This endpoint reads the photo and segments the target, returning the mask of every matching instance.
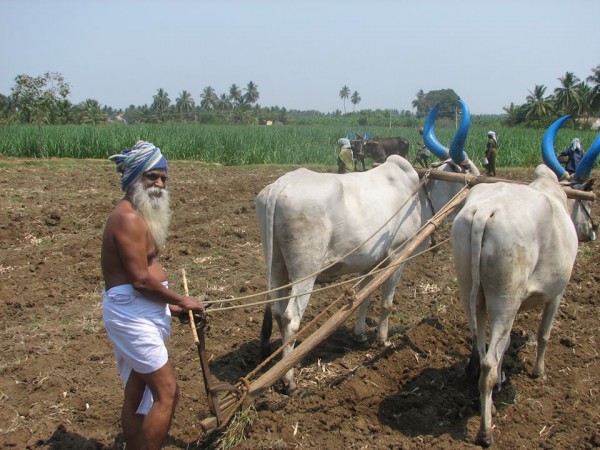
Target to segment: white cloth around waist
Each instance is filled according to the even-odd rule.
[[[168,360],[168,355],[166,343],[170,334],[171,326],[170,322],[171,316],[168,304],[154,301],[146,298],[129,284],[112,287],[107,291],[103,291],[103,318],[106,331],[115,348],[115,356],[122,383],[126,384],[132,370],[142,374],[154,372],[164,366]],[[153,402],[150,390],[146,387],[143,398],[137,411],[138,414],[147,414],[151,407]],[[168,282],[163,282],[164,287],[168,287]]]

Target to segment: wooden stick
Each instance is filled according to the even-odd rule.
[[[190,324],[195,343],[198,344],[199,340],[195,323],[192,310],[189,310],[188,312]],[[184,292],[186,296],[189,296],[189,292],[187,282],[186,274],[185,269],[182,269],[182,276],[183,280]]]
[[[527,185],[528,184],[518,181],[492,177],[482,176],[478,176],[471,174],[463,174],[419,168],[415,168],[415,170],[421,178],[428,173],[428,177],[432,179],[461,183],[473,186],[477,184],[502,182]],[[584,200],[595,200],[595,194],[590,191],[583,191],[572,188],[568,186],[562,186],[562,187],[568,198]]]

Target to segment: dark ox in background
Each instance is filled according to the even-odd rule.
[[[351,141],[352,148],[355,159],[355,172],[357,169],[358,163],[362,163],[362,170],[365,171],[365,158],[368,157],[372,159],[377,163],[383,163],[390,155],[397,154],[407,159],[410,144],[408,140],[402,137],[376,137],[366,140],[361,136],[357,134],[355,139]]]

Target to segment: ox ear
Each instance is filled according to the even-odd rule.
[[[575,186],[577,190],[578,189],[584,191],[592,191],[593,185],[595,181],[595,178],[589,178],[582,183]]]

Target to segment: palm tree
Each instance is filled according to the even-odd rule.
[[[416,113],[417,117],[419,117],[424,116],[425,112],[424,111],[425,107],[424,103],[425,95],[424,91],[422,89],[418,91],[416,95],[416,99],[412,101],[412,106],[416,109]]]
[[[183,116],[193,111],[194,107],[195,107],[195,103],[191,94],[187,90],[183,90],[179,95],[179,96],[176,100],[176,110]]]
[[[236,106],[242,103],[242,99],[243,99],[241,90],[235,83],[230,86],[228,100],[234,105],[232,106]]]
[[[555,99],[555,105],[558,110],[572,115],[576,117],[581,100],[577,91],[577,86],[579,82],[579,78],[575,76],[573,72],[566,72],[564,77],[557,78],[560,81],[561,87],[554,89]]]
[[[353,95],[352,93],[351,101],[353,105],[353,113],[355,109],[355,108],[358,103],[360,103],[361,99],[360,95],[359,95],[358,91],[354,91]]]
[[[590,85],[582,82],[577,85],[577,93],[580,99],[579,108],[578,106],[577,115],[579,117],[583,117],[586,121],[593,113],[592,106],[592,99],[593,91]]]
[[[102,122],[106,122],[106,115],[102,110],[100,104],[97,100],[91,99],[87,99],[80,105],[82,114],[81,118],[83,123],[96,125]]]
[[[533,92],[529,91],[530,95],[526,96],[528,111],[526,115],[527,118],[541,118],[549,116],[551,114],[554,104],[552,96],[544,97],[547,87],[543,85],[535,85]]]
[[[206,110],[214,109],[218,104],[219,99],[212,86],[206,86],[200,96],[201,100],[200,107],[201,109]]]
[[[217,109],[221,111],[230,110],[233,108],[233,104],[231,99],[231,95],[228,95],[224,93],[222,93],[219,98],[218,102]]]
[[[258,86],[254,83],[252,81],[248,82],[246,89],[245,87],[246,92],[243,96],[243,100],[244,104],[248,105],[252,105],[258,101],[259,97]]]
[[[350,95],[350,90],[347,85],[344,85],[340,91],[339,94],[339,96],[342,100],[343,98],[344,110],[344,114],[346,114],[346,110],[345,103],[346,99],[348,99]]]
[[[600,112],[600,65],[599,65],[592,69],[592,75],[588,76],[586,80],[593,84],[588,99],[592,113]]]
[[[162,116],[165,111],[167,110],[171,103],[170,99],[167,92],[163,88],[159,88],[156,93],[153,97],[153,102],[150,108],[158,112]]]

